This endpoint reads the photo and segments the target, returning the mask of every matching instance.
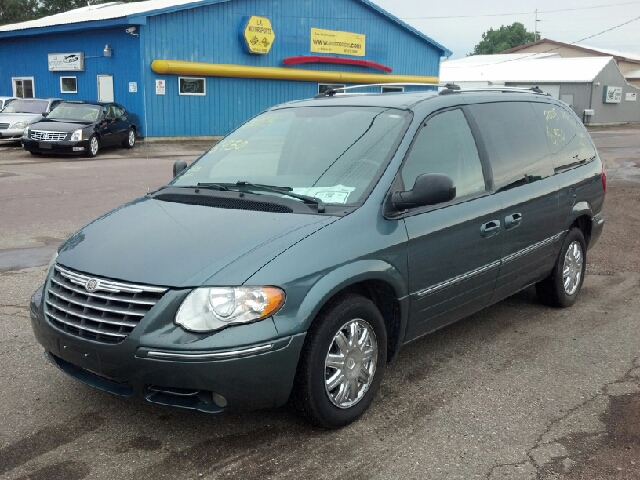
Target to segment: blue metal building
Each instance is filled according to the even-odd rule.
[[[38,20],[0,27],[0,95],[55,97],[73,100],[115,100],[140,118],[140,135],[147,137],[216,136],[226,134],[235,126],[274,104],[312,96],[328,86],[387,81],[429,81],[438,76],[441,57],[451,55],[448,50],[367,0],[151,0],[126,4],[112,3],[90,6]]]

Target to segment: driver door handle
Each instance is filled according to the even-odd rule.
[[[505,230],[507,230],[519,226],[522,220],[522,214],[520,213],[515,213],[505,217]]]
[[[487,238],[497,235],[500,231],[501,222],[498,220],[492,220],[482,225],[480,229],[482,237]]]

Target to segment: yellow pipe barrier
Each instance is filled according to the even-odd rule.
[[[172,60],[154,60],[151,65],[152,70],[156,73],[160,74],[208,76],[234,78],[248,78],[282,80],[314,82],[367,84],[384,83],[417,83],[438,84],[438,77],[427,76],[377,74],[356,73],[333,71],[321,71],[274,67],[259,67],[225,64],[213,64]]]

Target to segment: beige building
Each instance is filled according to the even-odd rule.
[[[574,45],[547,39],[541,39],[541,40],[523,45],[501,52],[501,54],[506,54],[547,53],[554,53],[566,58],[573,57],[585,57],[604,56],[613,57],[625,79],[630,84],[640,88],[640,54],[629,54],[617,51],[579,45]]]

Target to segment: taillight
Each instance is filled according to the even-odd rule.
[[[606,173],[604,163],[602,165],[602,172],[601,176],[603,188],[606,193],[607,182],[607,180]]]

